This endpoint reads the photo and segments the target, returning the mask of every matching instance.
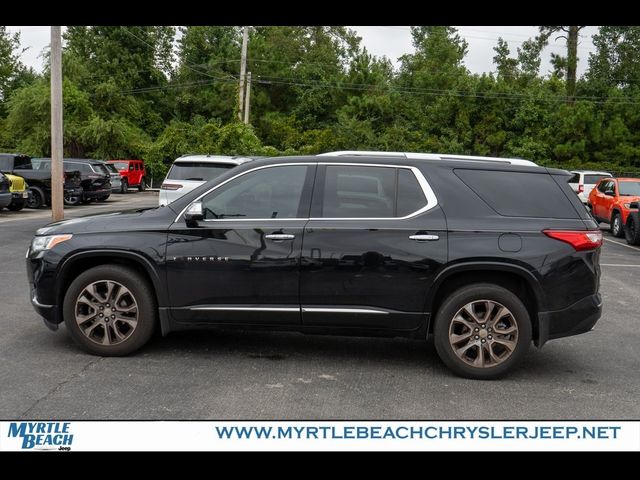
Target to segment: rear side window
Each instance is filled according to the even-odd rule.
[[[455,169],[455,174],[485,202],[495,211],[502,216],[525,217],[576,218],[577,214],[570,201],[550,175],[533,173]]]
[[[385,218],[404,217],[423,208],[427,203],[424,193],[413,172],[406,168],[348,165],[328,165],[325,169],[321,207],[319,211],[320,216],[324,218]]]
[[[597,184],[599,180],[603,178],[608,177],[607,175],[603,175],[599,174],[600,175],[596,175],[588,174],[590,175],[585,175],[584,179],[584,183],[589,185],[593,185]]]
[[[427,202],[424,193],[415,176],[410,170],[404,169],[398,169],[397,205],[397,216],[402,217],[410,214],[425,206]]]
[[[236,165],[224,163],[202,162],[192,161],[194,162],[181,161],[173,164],[167,176],[168,179],[175,180],[184,180],[207,181],[217,177],[225,172],[229,169],[234,167]]]

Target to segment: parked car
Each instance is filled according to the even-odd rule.
[[[4,174],[10,180],[10,191],[12,195],[12,200],[7,208],[12,211],[18,211],[23,209],[29,197],[28,185],[23,177],[10,174]]]
[[[11,182],[7,176],[0,172],[0,209],[7,207],[11,204],[12,200],[12,195],[10,191]]]
[[[569,184],[576,193],[584,205],[589,205],[589,195],[601,178],[612,178],[613,176],[611,173],[602,171],[586,171],[577,170],[569,172],[573,174],[573,175],[569,181]]]
[[[5,153],[0,153],[0,171],[17,175],[23,177],[29,184],[27,201],[26,206],[29,208],[39,208],[46,204],[51,204],[51,173],[50,168],[44,169],[39,168],[43,160],[33,159],[26,155]],[[81,195],[82,191],[80,171],[74,170],[70,170],[63,173],[63,190],[65,198]]]
[[[167,175],[160,188],[159,201],[160,206],[167,205],[201,185],[223,174],[228,170],[251,160],[251,158],[247,157],[219,156],[215,155],[185,155],[175,160],[168,172]]]
[[[144,162],[141,160],[108,160],[107,163],[113,164],[121,176],[121,193],[127,193],[130,187],[136,187],[140,191],[144,191],[146,187],[145,180],[146,174]]]
[[[77,205],[81,203],[89,203],[94,200],[101,201],[108,199],[111,193],[110,173],[101,160],[85,159],[65,158],[63,162],[65,172],[80,171],[82,191],[78,194],[72,195],[65,195],[64,200],[65,204],[70,205]],[[50,171],[51,167],[51,158],[39,158],[34,160],[38,165],[38,170]]]
[[[589,196],[589,203],[592,214],[596,220],[602,223],[606,223],[610,225],[611,233],[616,237],[620,238],[625,236],[624,226],[627,224],[628,216],[631,211],[631,203],[636,202],[640,200],[640,179],[636,178],[603,178],[592,191]]]
[[[119,172],[116,168],[113,163],[103,162],[103,164],[107,170],[110,174],[110,179],[111,183],[112,193],[122,193],[122,178]]]
[[[433,334],[438,355],[456,374],[485,380],[507,373],[524,357],[532,340],[539,348],[549,340],[590,331],[601,315],[599,259],[603,233],[568,185],[568,171],[544,168],[527,161],[443,155],[376,156],[372,155],[336,155],[268,158],[240,164],[163,207],[61,221],[38,230],[27,253],[27,269],[33,306],[52,330],[64,321],[70,334],[87,352],[107,356],[128,355],[143,346],[158,327],[164,336],[173,331],[217,325],[279,329],[318,333],[402,336],[423,340]],[[536,202],[532,202],[522,191],[536,191]]]

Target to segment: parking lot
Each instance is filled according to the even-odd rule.
[[[414,340],[317,336],[289,333],[212,330],[207,332],[176,332],[165,338],[157,337],[136,355],[124,358],[102,358],[88,355],[75,346],[62,327],[56,334],[46,329],[30,305],[23,257],[35,230],[50,221],[50,210],[24,210],[20,212],[0,212],[0,417],[4,419],[32,418],[43,419],[470,419],[637,419],[640,415],[640,309],[640,250],[606,233],[601,259],[604,314],[593,333],[549,342],[540,352],[533,347],[518,371],[499,381],[483,382],[456,378],[438,359],[432,343]],[[157,193],[147,192],[112,196],[106,203],[66,209],[66,218],[125,209],[157,205]]]

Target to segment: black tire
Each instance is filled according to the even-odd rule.
[[[72,338],[85,350],[93,354],[103,356],[122,356],[129,355],[143,346],[152,336],[157,324],[157,308],[153,291],[148,282],[134,270],[126,267],[115,265],[103,265],[89,269],[78,276],[71,284],[65,294],[63,306],[63,315],[66,326]],[[131,291],[138,306],[138,314],[137,325],[131,334],[122,342],[114,345],[101,345],[88,338],[81,330],[75,318],[75,308],[78,297],[86,287],[93,283],[103,280],[117,281]]]
[[[142,192],[146,190],[145,177],[141,178],[140,185],[139,183],[138,189],[141,193]]]
[[[91,202],[95,200],[92,198],[85,198],[83,197],[81,201],[82,204],[86,205],[91,203]]]
[[[35,209],[39,209],[44,205],[45,199],[44,192],[40,189],[36,187],[29,187],[30,193],[26,204],[27,208]]]
[[[110,196],[110,194],[108,195],[106,195],[98,198],[97,201],[102,202],[106,201]]]
[[[628,244],[633,245],[640,245],[640,213],[636,212],[633,212],[629,214],[624,230],[625,230],[625,238]]]
[[[129,193],[128,192],[128,181],[126,178],[122,178],[121,183],[121,188],[120,192],[123,194]]]
[[[434,343],[438,354],[442,361],[456,374],[466,378],[487,380],[499,378],[514,368],[524,358],[532,339],[532,327],[530,317],[526,308],[523,303],[514,293],[497,285],[486,283],[478,283],[463,287],[455,291],[446,298],[437,312],[434,329]],[[502,362],[492,366],[476,367],[470,365],[457,356],[449,339],[449,331],[455,316],[464,306],[473,301],[489,300],[502,305],[510,311],[517,327],[517,338],[514,349]]]
[[[21,200],[14,200],[7,208],[11,211],[19,211],[23,209],[25,205],[25,203],[23,199],[19,199]]]
[[[611,217],[610,228],[612,235],[617,238],[622,238],[625,234],[621,216],[618,212],[614,212]]]

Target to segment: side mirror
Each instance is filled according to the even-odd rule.
[[[631,202],[629,208],[634,209],[639,209],[640,207],[640,202],[636,202]]]
[[[202,202],[197,201],[190,204],[185,213],[184,218],[187,226],[197,226],[198,222],[204,220],[204,215],[202,206]]]

